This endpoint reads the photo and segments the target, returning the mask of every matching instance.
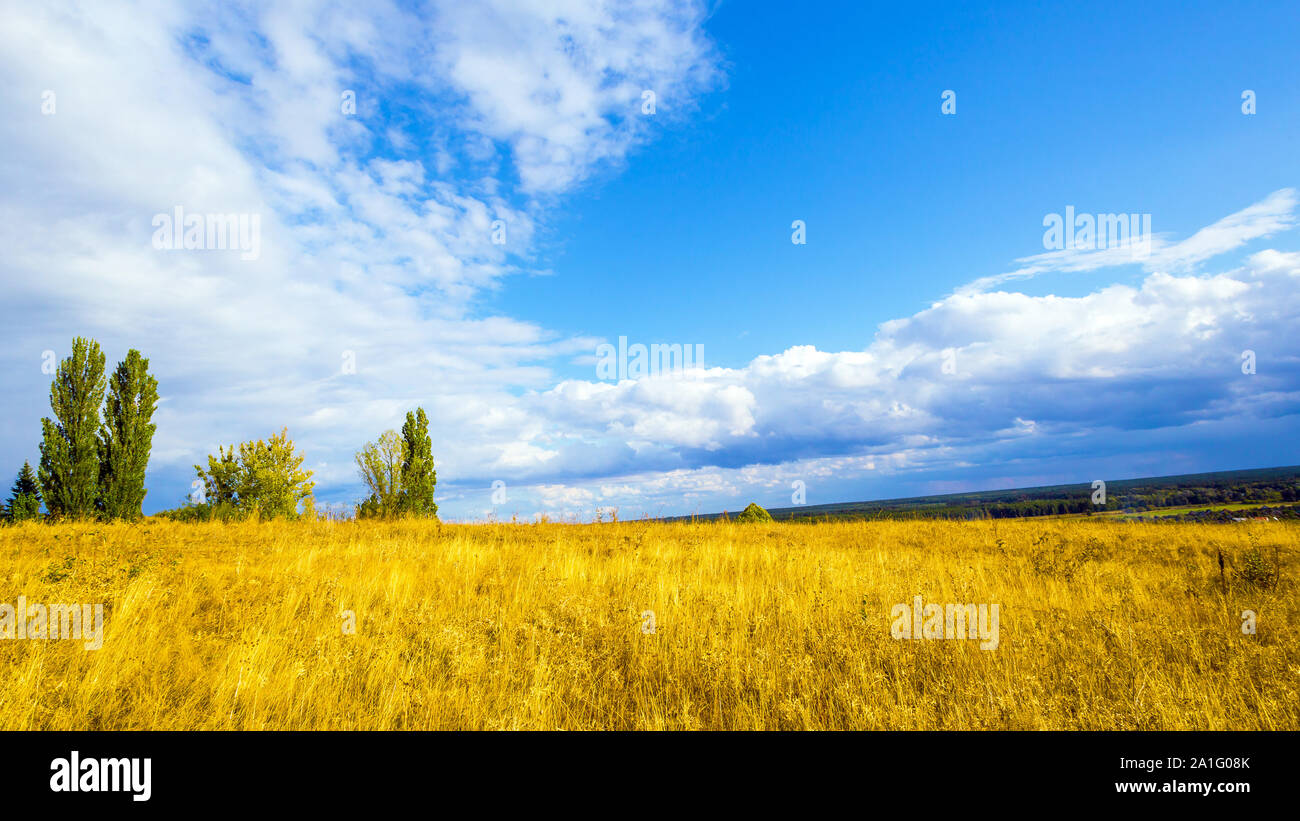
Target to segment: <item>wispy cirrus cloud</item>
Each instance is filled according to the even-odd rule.
[[[1091,271],[1125,265],[1140,264],[1145,271],[1185,272],[1214,257],[1233,251],[1254,240],[1269,237],[1296,225],[1297,192],[1292,188],[1284,188],[1274,192],[1261,201],[1221,219],[1181,241],[1172,241],[1166,235],[1154,234],[1094,248],[1066,248],[1020,258],[1015,261],[1022,266],[1012,271],[979,278],[957,290],[962,293],[976,293],[986,291],[1008,282],[1031,279],[1042,274],[1055,272],[1072,273]]]

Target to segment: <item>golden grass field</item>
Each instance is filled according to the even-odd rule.
[[[79,641],[0,640],[0,729],[1300,729],[1300,604],[1294,582],[1300,527],[1290,523],[1140,524],[1083,520],[794,524],[667,523],[442,525],[414,522],[301,522],[182,524],[150,519],[138,524],[26,525],[0,528],[0,602],[105,603],[104,647],[87,651]],[[974,641],[898,641],[890,636],[890,608],[919,594],[928,602],[1000,604],[1000,646],[987,652]],[[1250,551],[1281,565],[1281,581],[1260,589],[1235,576]],[[1258,613],[1258,634],[1242,635],[1241,611]],[[343,610],[355,614],[356,633],[345,635]],[[642,632],[645,610],[655,612],[655,633]],[[1227,558],[1226,591],[1220,578],[1218,550]]]

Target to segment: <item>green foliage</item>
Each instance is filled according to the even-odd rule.
[[[256,515],[263,518],[298,517],[300,504],[310,511],[314,482],[310,481],[313,472],[301,469],[305,456],[295,453],[293,441],[287,439],[287,428],[265,441],[248,442],[238,445],[238,456],[233,445],[228,449],[219,447],[219,456],[209,456],[207,472],[196,464],[195,469],[199,479],[204,482],[208,506],[215,508],[232,507],[242,516]]]
[[[216,504],[187,502],[180,507],[161,511],[153,515],[172,521],[190,523],[216,521],[237,521],[245,517],[232,502]]]
[[[437,517],[437,505],[434,501],[436,478],[431,441],[428,431],[428,420],[423,408],[419,407],[413,412],[408,412],[402,430],[402,460],[400,509],[403,514],[421,517]]]
[[[1238,561],[1238,565],[1234,570],[1234,574],[1237,579],[1251,586],[1263,589],[1267,589],[1275,586],[1279,574],[1277,566],[1266,558],[1262,552],[1256,548],[1244,553]]]
[[[236,456],[235,445],[228,448],[219,445],[219,456],[208,456],[209,469],[206,474],[196,465],[199,478],[204,481],[206,504],[210,506],[226,505],[234,506],[240,481],[242,468]]]
[[[1280,579],[1281,563],[1278,548],[1274,546],[1274,554],[1272,562],[1262,552],[1258,538],[1254,533],[1248,533],[1251,547],[1241,555],[1234,564],[1234,575],[1238,581],[1259,589],[1269,589],[1275,587]]]
[[[769,522],[773,521],[772,517],[767,510],[755,503],[750,503],[735,519],[736,522]]]
[[[106,388],[104,372],[105,358],[97,342],[79,337],[73,340],[72,355],[60,364],[51,387],[50,400],[54,420],[43,418],[40,466],[38,476],[48,512],[55,517],[88,518],[95,514],[98,495],[99,463],[97,432],[100,422],[99,414]]]
[[[56,584],[73,575],[76,571],[79,560],[75,555],[67,555],[60,561],[51,561],[38,578],[46,584]]]
[[[364,483],[370,492],[370,496],[357,506],[357,518],[391,518],[400,514],[402,508],[403,490],[403,469],[404,457],[403,438],[393,429],[383,433],[376,442],[367,443],[361,451],[355,454],[355,460]]]
[[[400,436],[396,431],[385,431],[376,442],[368,443],[354,456],[360,475],[370,494],[356,506],[357,518],[393,518],[401,516],[430,517],[436,519],[437,505],[434,501],[436,481],[431,439],[428,433],[428,417],[421,407],[407,414]]]
[[[11,496],[5,508],[5,518],[12,523],[39,518],[40,514],[41,498],[38,480],[30,464],[26,461],[19,473],[12,489]]]
[[[156,426],[150,422],[158,399],[156,378],[148,373],[148,361],[137,351],[131,348],[125,360],[118,365],[111,379],[105,417],[99,436],[100,473],[99,477],[100,509],[105,518],[133,520],[140,518],[142,505],[146,492],[144,479]]]

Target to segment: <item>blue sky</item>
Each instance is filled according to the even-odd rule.
[[[134,346],[150,357],[162,387],[146,511],[173,506],[188,493],[193,465],[218,446],[288,428],[315,470],[321,504],[349,504],[361,494],[350,455],[419,404],[430,410],[443,516],[454,519],[663,515],[790,503],[792,481],[805,482],[808,504],[998,487],[1297,463],[1298,361],[1292,332],[1300,309],[1300,235],[1296,230],[1300,96],[1295,50],[1300,12],[1288,4],[1167,4],[1040,8],[1039,4],[825,5],[487,2],[347,6],[308,2],[274,7],[12,8],[0,45],[9,120],[0,126],[5,290],[0,465],[34,461],[48,391],[43,352],[64,356],[74,334],[99,338],[113,362]],[[188,214],[256,214],[261,226],[256,260],[226,249],[158,250],[151,220],[180,204]],[[1151,249],[1045,249],[1044,218],[1069,207],[1082,214],[1150,214]],[[599,378],[596,347],[619,339],[703,346],[704,368],[617,383]],[[806,244],[791,243],[793,220],[806,223]],[[955,91],[956,113],[941,113],[943,91]],[[492,502],[492,481],[506,482],[507,502]],[[1256,373],[1241,372],[1245,350],[1256,354]],[[1243,114],[1243,91],[1254,92],[1255,114]]]

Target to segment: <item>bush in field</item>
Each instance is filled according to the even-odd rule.
[[[311,511],[314,484],[311,480],[312,471],[303,471],[301,467],[305,457],[295,452],[293,442],[287,438],[287,428],[265,441],[246,442],[238,446],[220,447],[218,456],[208,456],[208,470],[195,466],[198,477],[204,482],[207,505],[213,509],[210,513],[232,508],[241,516],[257,515],[262,518],[297,518],[301,504],[304,511]]]
[[[1238,566],[1234,570],[1234,576],[1239,580],[1253,587],[1264,589],[1268,589],[1275,586],[1279,573],[1277,566],[1272,562],[1257,548],[1253,548],[1243,554],[1238,561]]]
[[[736,522],[771,522],[773,519],[770,513],[756,503],[750,503],[735,519]]]
[[[232,503],[228,502],[215,504],[189,502],[178,508],[160,511],[153,515],[172,521],[190,523],[215,521],[228,522],[238,521],[247,517]]]
[[[1274,546],[1274,554],[1272,562],[1267,558],[1261,549],[1257,535],[1251,531],[1248,535],[1251,546],[1249,550],[1245,551],[1235,563],[1234,575],[1238,580],[1258,589],[1269,589],[1277,586],[1281,573],[1281,561],[1278,549]]]

